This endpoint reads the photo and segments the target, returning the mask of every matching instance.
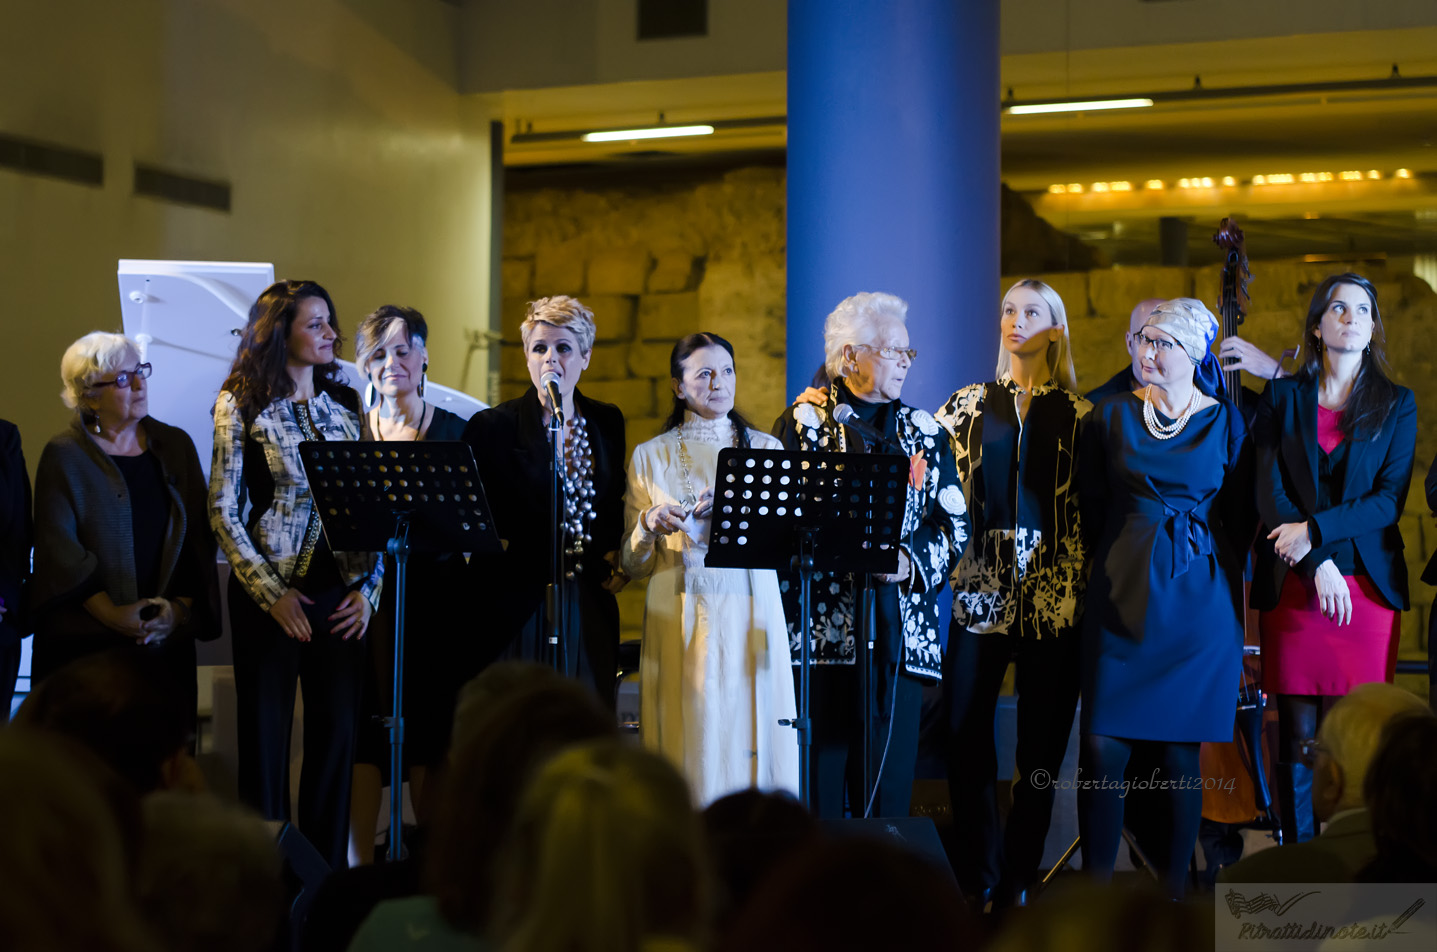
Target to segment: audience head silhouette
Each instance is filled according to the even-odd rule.
[[[663,757],[640,748],[611,740],[587,743],[557,755],[538,774],[523,795],[504,866],[506,901],[498,916],[496,935],[503,949],[518,952],[636,952],[659,943],[674,949],[698,948],[706,930],[708,891],[700,825],[685,781]]]

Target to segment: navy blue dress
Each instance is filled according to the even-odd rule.
[[[1227,400],[1194,413],[1183,432],[1168,440],[1157,440],[1145,428],[1141,398],[1121,392],[1100,401],[1086,420],[1081,447],[1080,501],[1084,530],[1094,561],[1083,625],[1082,732],[1130,739],[1187,742],[1231,740],[1240,673],[1243,638],[1243,569],[1255,524],[1250,443],[1239,411]]]

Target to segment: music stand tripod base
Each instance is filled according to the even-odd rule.
[[[798,715],[791,724],[798,730],[800,750],[800,801],[811,808],[811,589],[815,574],[890,574],[896,572],[905,510],[910,461],[904,456],[727,448],[720,450],[717,464],[714,507],[705,566],[713,568],[771,569],[796,572],[800,587]],[[865,733],[869,726],[865,710]]]
[[[391,741],[391,801],[388,861],[402,858],[403,671],[408,558],[411,553],[497,553],[502,551],[470,446],[461,442],[357,442],[301,441],[300,455],[314,503],[314,508],[332,551],[387,552],[395,558],[395,617],[392,715],[386,719]]]

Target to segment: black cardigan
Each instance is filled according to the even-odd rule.
[[[1397,398],[1383,426],[1372,439],[1350,443],[1340,504],[1316,512],[1319,445],[1317,435],[1318,382],[1314,376],[1304,374],[1270,382],[1259,403],[1253,432],[1257,459],[1256,500],[1264,525],[1257,535],[1251,602],[1254,609],[1269,610],[1277,605],[1288,567],[1266,537],[1271,530],[1284,523],[1308,522],[1314,546],[1351,538],[1366,574],[1393,609],[1408,609],[1408,578],[1398,521],[1404,507],[1412,475],[1416,436],[1416,406],[1412,390],[1397,386]],[[1295,567],[1310,577],[1317,569],[1310,554]]]
[[[76,418],[70,427],[53,438],[42,452],[35,479],[35,539],[34,618],[37,634],[95,634],[109,631],[84,609],[82,601],[103,589],[119,605],[137,601],[130,505],[127,486],[119,470]],[[190,620],[180,633],[207,641],[220,636],[216,545],[207,520],[207,489],[194,444],[184,431],[148,417],[141,421],[149,449],[159,461],[171,502],[160,574],[161,597],[192,597]],[[176,578],[199,579],[195,591],[175,591]],[[183,559],[188,563],[184,572],[178,571]]]
[[[499,537],[507,543],[502,556],[474,558],[471,562],[474,597],[494,635],[491,653],[499,653],[541,605],[549,578],[551,559],[549,445],[537,390],[531,386],[522,396],[477,413],[466,426],[463,439],[471,446]],[[579,583],[606,606],[604,628],[612,627],[612,640],[618,638],[617,605],[612,595],[599,588],[610,574],[603,555],[619,549],[623,533],[626,453],[624,417],[619,407],[587,398],[576,389],[573,402],[586,421],[594,465],[595,517],[589,529],[592,541],[585,544]]]

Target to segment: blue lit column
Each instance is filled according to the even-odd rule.
[[[991,379],[998,344],[999,246],[999,0],[789,0],[788,41],[787,275],[787,396],[800,392],[822,360],[822,323],[837,301],[859,291],[888,291],[908,300],[911,341],[921,352],[902,394],[906,403],[934,411],[959,385]]]

